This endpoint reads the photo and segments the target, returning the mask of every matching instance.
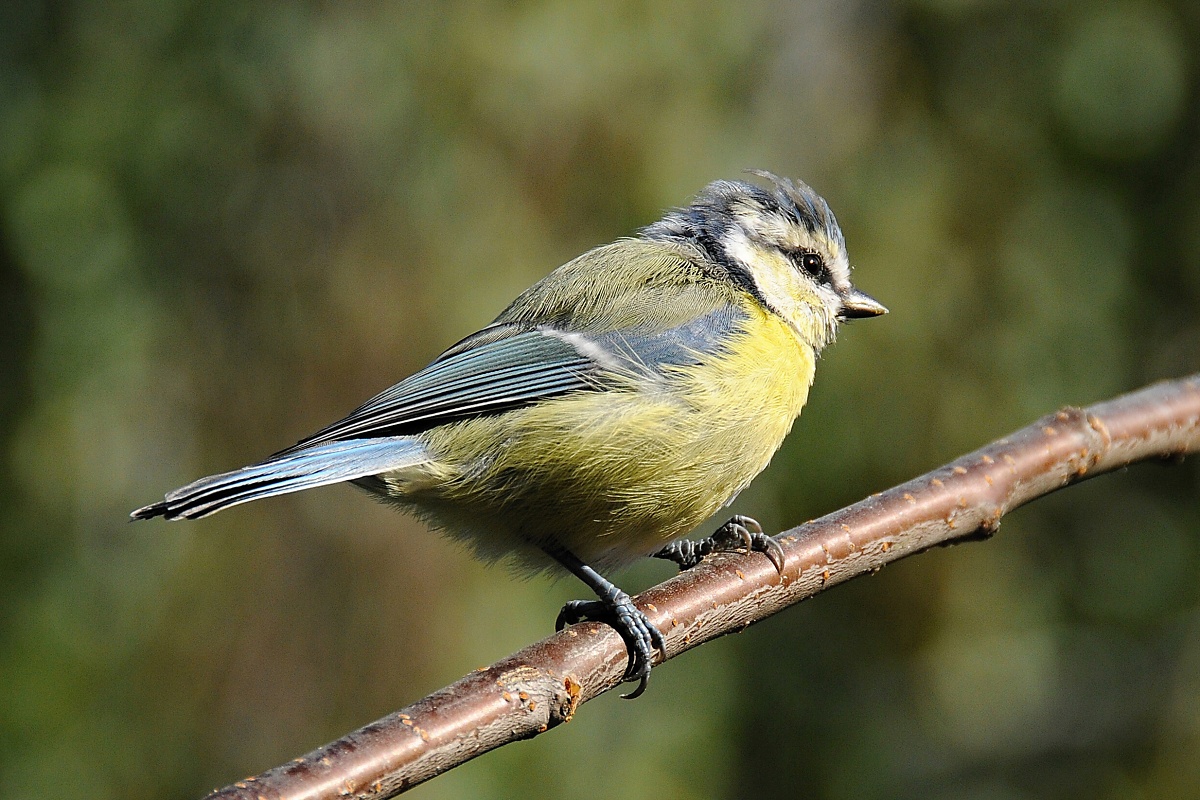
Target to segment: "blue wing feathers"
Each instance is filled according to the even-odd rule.
[[[730,336],[746,319],[745,313],[733,306],[714,311],[684,324],[665,330],[640,330],[636,328],[616,331],[599,337],[599,341],[616,355],[653,372],[659,367],[667,365],[682,365],[694,363],[701,357],[714,355],[724,350]]]
[[[464,340],[423,370],[376,396],[347,416],[276,455],[286,455],[320,443],[352,438],[413,434],[456,419],[508,410],[547,397],[602,387],[604,371],[613,369],[613,361],[634,373],[653,374],[661,365],[695,363],[700,356],[721,351],[730,333],[745,320],[744,313],[734,307],[725,307],[668,330],[633,328],[593,335],[570,331],[613,357],[608,364],[601,364],[577,348],[563,333],[507,326],[490,327]]]
[[[537,330],[515,330],[510,336],[440,358],[418,373],[381,393],[345,417],[277,455],[284,455],[318,443],[356,437],[411,434],[454,419],[506,410],[539,398],[595,386],[587,377],[598,365],[566,342]],[[504,333],[491,330],[490,336]]]

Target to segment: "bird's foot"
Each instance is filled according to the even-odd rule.
[[[735,515],[707,538],[698,540],[677,540],[658,551],[652,556],[675,562],[682,571],[696,566],[708,555],[715,552],[763,552],[781,574],[784,568],[784,552],[778,541],[766,535],[758,521],[746,516]]]
[[[628,666],[623,676],[622,681],[639,680],[638,687],[622,698],[634,699],[645,691],[652,667],[656,648],[665,658],[667,650],[663,635],[635,605],[629,595],[614,586],[612,591],[593,601],[578,600],[569,602],[560,611],[556,623],[556,630],[561,630],[568,625],[584,621],[603,622],[612,626],[625,642],[629,656]]]

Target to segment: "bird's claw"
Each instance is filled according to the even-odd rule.
[[[785,557],[782,546],[773,538],[766,535],[758,521],[743,515],[735,515],[714,532],[711,536],[700,540],[680,540],[673,542],[653,555],[672,561],[685,571],[699,563],[706,556],[715,552],[761,552],[765,554],[779,573],[783,573]]]
[[[752,518],[742,515],[736,515],[715,531],[712,537],[716,551],[763,552],[781,574],[784,569],[785,554],[782,547],[777,540],[765,534],[760,524]]]
[[[667,651],[664,636],[634,604],[631,598],[624,592],[618,592],[608,599],[587,601],[582,600],[570,601],[562,607],[556,622],[556,630],[561,630],[568,625],[584,621],[602,622],[614,627],[625,643],[630,657],[622,681],[639,680],[637,689],[621,697],[634,700],[645,691],[654,660],[654,651],[657,650],[665,657]]]

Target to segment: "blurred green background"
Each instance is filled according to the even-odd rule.
[[[0,797],[186,798],[277,764],[417,699],[549,632],[560,603],[587,592],[573,581],[517,580],[342,486],[245,506],[199,523],[128,525],[128,511],[195,477],[257,460],[344,413],[490,319],[527,285],[582,250],[632,232],[713,179],[758,166],[812,182],[840,215],[860,286],[892,308],[886,319],[848,326],[823,359],[810,405],[772,467],[737,504],[777,531],[918,474],[1048,412],[1200,369],[1200,6],[1190,2],[784,2],[303,3],[155,0],[0,5]],[[1010,516],[995,540],[914,557],[657,669],[646,697],[631,703],[606,695],[552,734],[493,753],[414,791],[413,797],[1167,798],[1200,794],[1200,458],[1175,467],[1144,466],[1063,492]],[[669,575],[666,565],[644,565],[619,578],[632,591]]]

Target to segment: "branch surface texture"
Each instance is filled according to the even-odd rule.
[[[670,658],[711,639],[740,630],[825,589],[936,545],[992,535],[1006,512],[1067,485],[1144,460],[1180,457],[1200,450],[1200,379],[1200,375],[1158,384],[1085,409],[1069,407],[925,475],[777,536],[787,558],[781,575],[763,554],[720,554],[641,594],[636,601],[665,635]],[[500,745],[534,736],[571,719],[580,704],[618,685],[626,664],[626,647],[611,627],[589,622],[570,627],[454,684],[294,761],[210,794],[205,800],[334,800],[338,798],[388,798]]]

